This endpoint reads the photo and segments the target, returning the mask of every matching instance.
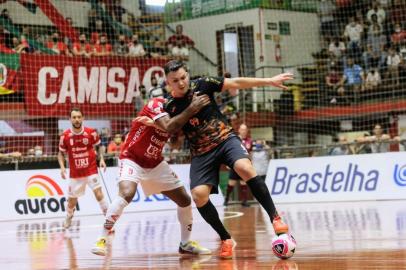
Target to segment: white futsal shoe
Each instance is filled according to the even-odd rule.
[[[100,237],[97,241],[94,246],[91,250],[92,253],[101,256],[105,256],[107,252],[107,247],[106,241],[107,243],[107,238],[105,237]]]
[[[179,253],[183,255],[209,255],[212,253],[211,250],[208,249],[199,245],[198,242],[189,240],[186,244],[182,245],[184,244],[180,243],[179,248]]]

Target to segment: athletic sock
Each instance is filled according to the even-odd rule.
[[[177,207],[177,216],[180,224],[181,234],[181,241],[182,245],[186,244],[190,239],[192,228],[193,222],[192,207],[190,204],[189,206],[183,207]]]
[[[69,217],[73,215],[75,210],[75,207],[71,208],[69,206],[69,200],[66,200],[66,205],[65,205],[67,216]]]
[[[107,236],[114,225],[121,215],[124,209],[128,204],[128,203],[125,199],[120,196],[118,196],[110,205],[107,211],[105,218],[105,222],[103,228],[102,236]]]
[[[248,198],[248,187],[245,185],[240,185],[241,193],[241,198],[242,202],[246,202]]]
[[[226,195],[226,201],[228,201],[232,192],[234,188],[235,187],[228,184],[227,186]]]
[[[103,215],[106,215],[107,211],[109,206],[106,199],[104,197],[103,199],[99,201],[99,205],[102,211]]]
[[[272,199],[269,192],[268,188],[263,180],[258,176],[255,177],[250,179],[246,182],[247,184],[250,188],[251,192],[253,195],[265,210],[268,214],[272,222],[274,218],[277,214],[278,214]]]
[[[210,200],[203,206],[197,208],[199,212],[206,222],[211,225],[212,228],[217,232],[221,239],[222,240],[230,239],[231,237],[230,235],[225,228],[220,219],[217,211],[213,204],[212,204]]]

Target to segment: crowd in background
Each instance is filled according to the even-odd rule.
[[[406,71],[405,61],[406,57],[406,1],[402,0],[345,1],[339,0],[322,0],[319,4],[318,11],[320,22],[322,41],[328,56],[328,72],[325,78],[325,82],[331,103],[344,103],[358,102],[359,97],[365,93],[377,91],[385,87],[399,87]]]
[[[71,56],[93,57],[106,56],[120,56],[146,58],[165,58],[178,59],[184,61],[189,61],[189,51],[194,45],[193,40],[188,36],[184,34],[182,25],[177,25],[175,33],[166,40],[153,35],[148,38],[151,40],[141,40],[137,34],[123,34],[116,29],[112,28],[107,19],[98,15],[95,9],[90,9],[88,16],[88,24],[87,28],[75,28],[75,22],[69,17],[65,18],[65,23],[76,29],[79,35],[74,41],[63,35],[55,29],[42,29],[41,27],[33,25],[29,26],[19,26],[21,34],[20,36],[15,36],[6,29],[0,26],[0,52],[5,53],[45,53],[28,41],[32,40],[50,50],[53,54]],[[5,20],[13,26],[13,21],[7,9],[3,9],[0,14],[0,18]],[[118,16],[115,12],[111,11],[110,15],[121,23],[123,21],[122,16]],[[144,43],[151,44],[146,47]]]

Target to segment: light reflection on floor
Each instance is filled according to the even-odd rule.
[[[0,240],[1,242],[0,269],[144,269],[148,268],[159,269],[257,269],[262,267],[269,269],[377,269],[372,267],[381,264],[385,254],[389,254],[387,261],[378,269],[406,269],[406,238],[406,201],[370,201],[366,202],[287,204],[279,205],[280,210],[289,224],[298,243],[297,252],[292,260],[280,261],[271,254],[270,241],[273,235],[271,224],[258,206],[243,208],[237,206],[219,209],[220,215],[225,218],[225,224],[238,243],[235,259],[230,261],[219,260],[216,255],[219,240],[214,233],[194,210],[193,238],[214,251],[214,255],[197,258],[180,258],[177,253],[180,236],[177,219],[176,211],[160,211],[145,213],[126,213],[117,225],[115,234],[112,240],[112,256],[102,257],[91,254],[90,250],[101,230],[103,216],[93,216],[76,218],[71,229],[65,233],[61,228],[63,219],[46,219],[34,221],[1,222]]]

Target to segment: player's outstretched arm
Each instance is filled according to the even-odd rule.
[[[155,125],[159,128],[168,132],[169,133],[173,133],[179,131],[187,122],[191,117],[197,113],[204,107],[210,103],[210,98],[206,95],[198,95],[198,93],[194,93],[191,104],[181,113],[175,117],[171,118],[167,115],[160,118],[155,121]]]
[[[286,90],[289,88],[283,84],[284,82],[293,79],[293,74],[289,73],[283,73],[270,78],[259,78],[247,77],[225,78],[224,81],[222,91],[230,89],[249,89],[254,87],[271,86],[277,87]]]

